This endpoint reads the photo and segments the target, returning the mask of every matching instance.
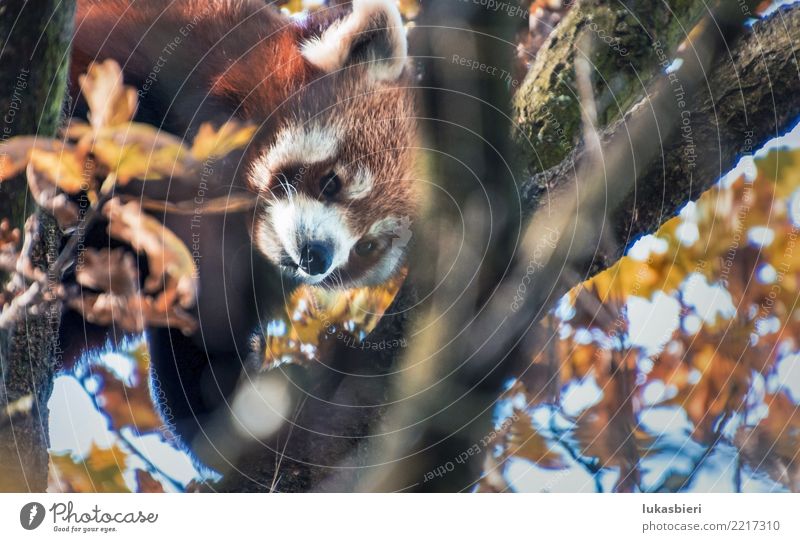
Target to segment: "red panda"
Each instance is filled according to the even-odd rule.
[[[402,255],[390,239],[403,217],[413,214],[413,188],[409,181],[414,131],[414,107],[409,87],[405,33],[398,10],[390,0],[355,0],[348,14],[333,8],[306,18],[292,19],[281,15],[270,6],[251,0],[113,1],[80,1],[75,34],[72,73],[75,79],[90,61],[113,58],[121,64],[129,82],[138,87],[147,107],[156,100],[161,103],[147,112],[156,124],[178,131],[203,121],[231,116],[258,123],[262,128],[241,167],[247,186],[261,196],[262,210],[253,226],[252,240],[271,262],[304,282],[347,285],[379,284],[395,271]]]
[[[404,258],[402,243],[393,242],[399,228],[415,213],[416,199],[411,177],[416,118],[405,31],[393,0],[355,0],[346,7],[324,8],[303,17],[287,17],[270,5],[254,0],[79,0],[76,20],[70,76],[73,90],[79,76],[93,60],[115,59],[120,65],[127,83],[137,88],[140,103],[136,118],[182,136],[191,136],[202,122],[220,122],[234,118],[254,123],[260,128],[246,151],[218,166],[213,187],[203,190],[206,198],[240,189],[256,193],[258,202],[252,216],[203,217],[200,225],[190,217],[160,216],[189,246],[199,245],[198,333],[186,338],[175,330],[148,330],[155,392],[162,397],[162,413],[173,421],[173,429],[186,441],[202,437],[203,420],[225,401],[241,370],[253,330],[272,306],[282,305],[285,280],[334,288],[377,284],[393,276]],[[158,190],[168,199],[187,189],[169,183],[143,184],[143,192]],[[76,92],[76,112],[82,107]]]

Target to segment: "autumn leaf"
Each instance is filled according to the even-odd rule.
[[[127,455],[116,443],[109,448],[101,448],[94,442],[84,459],[74,459],[70,453],[58,454],[54,453],[50,454],[52,473],[55,482],[51,484],[50,490],[64,489],[68,491],[82,492],[118,493],[131,491],[124,482],[123,473],[127,466]]]
[[[109,222],[108,228],[110,236],[128,243],[135,251],[146,254],[149,266],[149,276],[145,279],[144,290],[149,293],[161,292],[155,300],[154,308],[166,312],[175,302],[186,308],[193,306],[197,291],[196,268],[190,252],[181,240],[158,220],[146,214],[134,200],[124,204],[114,197],[102,209]]]
[[[44,178],[29,164],[26,171],[27,180],[30,193],[36,203],[43,209],[54,217],[62,231],[66,231],[72,229],[79,223],[80,213],[78,206],[68,195],[58,190],[58,187],[50,183]]]
[[[695,427],[693,437],[700,442],[710,442],[714,434],[714,428],[722,415],[729,415],[743,406],[743,399],[750,385],[750,369],[745,365],[722,354],[713,343],[699,343],[699,347],[689,353],[691,365],[701,373],[699,381],[685,392],[677,395],[672,402],[683,407]]]
[[[770,413],[754,427],[741,427],[737,433],[735,441],[747,463],[757,471],[766,472],[772,479],[796,492],[800,490],[800,431],[800,406],[796,405],[784,392],[769,394],[764,399]]]
[[[140,469],[136,469],[137,493],[165,493],[164,489],[161,483],[154,479],[152,475],[148,472]]]
[[[113,324],[126,331],[138,333],[143,331],[147,322],[147,314],[144,307],[144,302],[139,290],[139,277],[133,255],[120,248],[112,250],[88,248],[84,252],[76,267],[76,282],[85,288],[99,291],[101,293],[93,293],[82,289],[79,296],[68,301],[69,306],[80,313],[86,321],[99,325],[109,325]]]
[[[92,126],[77,118],[71,118],[68,122],[67,126],[60,131],[60,132],[64,139],[76,142],[87,137],[91,138],[93,134],[93,130]]]
[[[611,358],[610,354],[607,349],[602,348],[595,344],[573,344],[570,348],[564,363],[561,364],[563,381],[568,381],[574,378],[582,379],[594,371],[601,373],[607,369]]]
[[[417,17],[419,13],[420,9],[419,0],[399,0],[399,8],[402,14],[405,19],[413,19]]]
[[[110,419],[111,427],[117,431],[128,428],[140,434],[159,430],[164,425],[153,404],[148,383],[149,367],[149,355],[146,341],[139,341],[136,345],[117,351],[119,355],[127,357],[133,365],[130,381],[123,381],[103,363],[102,358],[96,358],[89,366],[89,374],[99,379],[99,389],[97,396],[103,411]]]
[[[85,252],[81,261],[76,269],[76,281],[85,288],[101,291],[97,294],[83,289],[78,297],[69,298],[67,304],[82,315],[86,321],[98,325],[114,325],[123,330],[134,333],[141,333],[147,326],[177,328],[190,335],[197,327],[196,320],[174,303],[165,303],[163,299],[155,300],[150,296],[143,295],[139,288],[138,272],[133,255],[120,248],[112,250],[105,249],[99,250],[88,248]]]
[[[247,125],[243,126],[234,121],[228,121],[215,130],[210,123],[203,123],[194,139],[190,154],[199,162],[220,158],[245,145],[251,140],[257,128],[253,125]]]
[[[303,0],[283,0],[280,4],[281,8],[286,10],[290,13],[298,13],[304,10],[304,4]]]
[[[138,293],[130,297],[124,297],[106,293],[84,293],[79,296],[68,300],[69,307],[81,314],[86,321],[101,326],[109,326],[113,325],[121,330],[132,333],[142,333],[147,326],[156,327],[169,327],[179,329],[186,335],[190,335],[196,331],[198,324],[196,319],[192,315],[173,304],[164,309],[164,302],[158,302],[151,297]]]
[[[537,431],[529,414],[522,411],[515,411],[512,417],[513,421],[509,429],[507,440],[507,453],[512,456],[526,459],[545,469],[564,469],[566,465],[560,453],[556,452],[544,437]]]
[[[113,60],[109,59],[103,62],[95,62],[90,65],[86,74],[79,76],[79,83],[81,91],[89,106],[89,119],[92,126],[96,131],[106,127],[112,127],[126,122],[132,119],[136,110],[138,101],[135,88],[124,85],[122,73],[118,63]]]
[[[147,385],[129,386],[117,378],[115,374],[101,365],[93,365],[90,373],[100,379],[100,388],[97,394],[103,411],[108,415],[113,429],[118,431],[124,428],[131,428],[137,433],[145,433],[155,431],[161,427],[163,422],[152,406],[152,399]]]
[[[8,219],[4,217],[0,222],[0,251],[9,250],[7,249],[15,250],[21,238],[20,230],[17,228],[12,228]]]
[[[67,149],[63,149],[59,152],[50,151],[38,148],[33,148],[30,153],[30,163],[37,175],[69,194],[76,194],[85,188],[91,186],[92,176],[91,170],[86,170],[84,162],[78,159],[74,153]]]
[[[372,331],[394,299],[405,277],[405,270],[380,287],[361,288],[339,291],[303,286],[296,289],[287,301],[285,317],[280,320],[273,321],[273,326],[285,329],[286,333],[279,335],[269,335],[264,337],[263,366],[268,369],[289,359],[296,363],[303,363],[309,356],[303,353],[303,346],[312,346],[316,349],[322,344],[324,339],[339,339],[340,335],[343,340],[358,342],[357,337],[362,333],[367,334]],[[306,353],[311,351],[306,347]]]
[[[146,180],[158,180],[166,178],[186,176],[188,171],[197,164],[179,138],[146,124],[131,122],[112,127],[99,129],[90,140],[83,139],[80,145],[89,146],[99,162],[118,175],[118,185],[123,186],[133,179]]]
[[[72,151],[73,147],[64,144],[59,141],[33,136],[18,136],[10,139],[0,144],[0,182],[11,179],[23,171],[24,171],[30,160],[31,152],[35,149],[60,154],[63,150]]]
[[[123,296],[132,295],[137,290],[138,282],[138,274],[133,257],[122,248],[117,248],[112,250],[88,248],[83,252],[76,268],[76,281],[84,287]]]

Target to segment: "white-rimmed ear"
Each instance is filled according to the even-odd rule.
[[[327,73],[335,72],[348,65],[364,63],[370,75],[376,80],[393,80],[399,78],[406,64],[407,52],[407,37],[398,8],[393,0],[353,0],[352,5],[352,12],[331,24],[319,37],[312,38],[300,44],[302,55],[313,65]]]

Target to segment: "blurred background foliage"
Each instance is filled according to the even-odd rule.
[[[520,490],[575,489],[662,491],[800,490],[800,344],[797,339],[800,323],[798,283],[800,276],[800,151],[782,148],[755,159],[745,157],[738,168],[652,235],[639,240],[617,264],[575,288],[537,331],[546,345],[522,375],[511,383],[497,414],[501,419],[516,411],[519,419],[498,437],[494,465],[504,473],[504,482]],[[571,471],[554,475],[544,469]]]

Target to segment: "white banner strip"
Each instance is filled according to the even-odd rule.
[[[714,494],[682,495],[489,494],[431,495],[390,494],[386,495],[172,494],[0,494],[0,540],[106,540],[110,541],[185,540],[199,535],[203,541],[256,539],[264,540],[385,541],[404,541],[416,539],[469,540],[491,540],[510,535],[522,540],[636,541],[641,540],[800,541],[800,495],[751,494],[747,495]]]

